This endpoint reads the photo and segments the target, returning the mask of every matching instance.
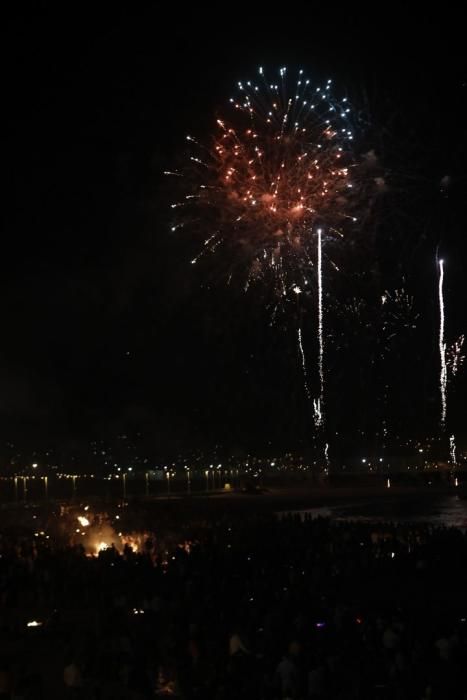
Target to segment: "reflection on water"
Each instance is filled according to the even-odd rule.
[[[313,518],[318,517],[329,517],[337,521],[348,520],[361,521],[426,522],[438,525],[467,529],[467,499],[460,498],[457,494],[448,496],[418,497],[404,498],[400,500],[393,497],[389,498],[382,498],[322,507],[289,511],[282,511],[279,516],[289,513],[299,514],[302,518],[307,513]]]

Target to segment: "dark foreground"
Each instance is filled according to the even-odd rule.
[[[8,527],[0,542],[0,698],[32,698],[141,699],[159,697],[218,700],[239,698],[266,699],[448,699],[467,698],[467,536],[459,529],[416,523],[347,522],[299,516],[277,518],[259,494],[241,498],[231,508],[223,497],[210,499],[210,505],[171,503],[152,515],[155,533],[147,534],[139,553],[106,549],[97,557],[87,557],[81,547],[66,545],[63,538],[18,536]],[[371,498],[352,505],[361,509],[372,505]],[[297,506],[296,497],[277,502]],[[318,504],[307,499],[306,506],[326,505],[322,498]],[[344,508],[343,498],[328,504]],[[405,493],[406,504],[415,497]],[[147,521],[151,512],[141,508]]]

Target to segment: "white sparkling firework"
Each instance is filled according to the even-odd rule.
[[[323,424],[324,419],[323,415],[324,395],[324,348],[323,325],[323,295],[322,272],[322,231],[320,227],[317,232],[318,236],[317,267],[318,289],[318,341],[319,345],[318,368],[320,383],[320,395],[319,399],[320,413],[320,424]]]
[[[446,346],[444,338],[445,330],[445,313],[443,288],[444,278],[444,260],[438,260],[439,274],[438,290],[439,298],[439,311],[440,315],[439,326],[439,342],[440,364],[440,384],[441,410],[440,421],[443,428],[446,424],[447,408],[447,375],[446,352]]]
[[[313,409],[314,421],[317,428],[322,427],[324,422],[324,418],[323,413],[321,409],[321,402],[320,398],[316,398],[318,399],[313,399]]]
[[[387,288],[381,296],[381,305],[388,307],[387,315],[394,320],[394,324],[399,323],[401,326],[415,328],[415,322],[419,315],[414,310],[414,297],[408,293],[404,287],[400,287],[390,292]]]
[[[383,357],[391,352],[397,339],[402,338],[409,339],[411,333],[416,330],[420,315],[415,308],[414,301],[414,297],[408,293],[404,287],[391,290],[386,289],[381,296],[381,312],[380,316],[381,326],[380,340],[381,356]]]
[[[309,400],[311,396],[310,390],[308,385],[307,372],[305,355],[302,342],[302,336],[301,329],[299,326],[298,331],[298,342],[301,358],[305,390]]]
[[[457,458],[456,449],[455,436],[451,434],[450,439],[450,454],[451,464],[455,467],[457,464]]]
[[[464,362],[465,356],[462,352],[465,338],[464,335],[460,335],[446,351],[446,359],[447,369],[452,378],[456,377]]]

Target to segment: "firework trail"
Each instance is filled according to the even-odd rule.
[[[440,363],[440,385],[441,407],[441,414],[440,419],[441,425],[444,429],[446,423],[447,409],[447,375],[446,352],[446,346],[444,337],[445,331],[445,313],[443,288],[444,278],[444,260],[438,259],[439,275],[438,287],[439,303],[439,311],[440,315],[439,326],[439,341]]]
[[[454,468],[457,464],[456,445],[455,440],[455,436],[451,434],[450,439],[450,454],[451,464],[452,464]]]
[[[318,428],[322,427],[324,422],[324,417],[321,406],[321,398],[317,398],[313,400],[313,413],[315,426]]]
[[[318,236],[317,270],[318,288],[318,339],[319,345],[318,368],[320,383],[320,388],[319,405],[320,409],[319,413],[320,417],[320,423],[323,422],[324,390],[324,348],[323,325],[323,295],[322,272],[322,231],[319,227],[317,232]]]
[[[461,368],[464,361],[465,357],[462,353],[462,350],[464,342],[464,335],[460,335],[453,343],[447,351],[447,357],[446,361],[447,371],[449,371],[452,378],[455,378]],[[454,434],[450,436],[450,460],[453,468],[457,468],[457,451],[455,439],[455,435]]]
[[[323,323],[323,288],[322,265],[322,228],[317,228],[317,267],[316,272],[317,276],[318,296],[318,364],[319,386],[319,396],[313,399],[313,417],[316,429],[324,426],[324,346]],[[305,357],[302,340],[301,328],[299,326],[298,331],[298,342],[302,363],[305,391],[308,399],[312,398],[308,383]],[[299,287],[295,287],[294,292],[298,295],[301,291]]]
[[[306,364],[306,359],[303,345],[301,328],[299,326],[298,331],[298,344],[301,360],[305,392],[308,399],[311,400],[311,393],[308,381],[308,376]],[[322,427],[324,422],[324,417],[322,409],[322,404],[321,397],[313,399],[312,406],[313,404],[313,418],[316,428]]]
[[[305,355],[302,342],[302,336],[301,329],[299,326],[298,331],[298,344],[301,357],[305,391],[309,400],[311,397],[311,393],[308,385],[307,372],[306,364]]]
[[[446,427],[447,409],[447,395],[448,371],[450,371],[452,378],[456,376],[464,361],[464,356],[462,352],[464,340],[464,335],[459,336],[449,349],[447,349],[445,339],[445,315],[444,292],[444,260],[438,259],[439,276],[438,287],[440,319],[439,324],[440,378],[441,412],[441,425],[443,429]],[[451,464],[455,467],[457,462],[455,436],[451,435],[449,439]]]

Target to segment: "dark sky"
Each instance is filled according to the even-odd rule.
[[[371,308],[364,333],[345,319],[340,330],[348,337],[348,348],[329,369],[329,407],[331,425],[344,432],[362,427],[371,433],[381,417],[381,387],[391,385],[388,413],[395,429],[420,434],[436,430],[436,270],[433,256],[438,241],[447,260],[448,341],[466,330],[464,279],[466,264],[465,224],[467,119],[467,79],[460,17],[440,11],[411,17],[386,5],[369,14],[320,8],[250,17],[238,8],[220,16],[202,9],[163,11],[149,2],[141,9],[87,11],[82,4],[57,11],[44,4],[31,11],[26,6],[5,18],[2,65],[2,99],[5,122],[2,132],[2,167],[3,171],[0,380],[0,437],[30,444],[93,438],[125,431],[144,431],[161,450],[221,444],[243,448],[268,446],[297,449],[310,443],[310,417],[302,387],[295,337],[288,328],[271,328],[261,305],[212,281],[210,290],[190,265],[184,239],[170,234],[168,208],[171,198],[161,172],[177,159],[187,131],[206,136],[218,107],[229,97],[234,82],[253,73],[257,66],[304,66],[313,76],[329,77],[367,110],[371,124],[368,135],[391,182],[391,191],[375,212],[372,241],[362,252],[360,275],[366,266],[371,288],[406,286],[414,298],[419,319],[415,333],[402,334],[383,368]],[[462,429],[466,382],[461,376],[450,398],[452,428]],[[446,193],[438,185],[446,174],[452,179]]]

